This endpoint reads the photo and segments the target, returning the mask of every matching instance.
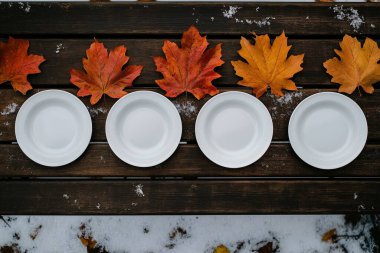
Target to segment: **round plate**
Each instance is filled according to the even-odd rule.
[[[270,145],[273,133],[273,125],[271,117],[267,109],[258,99],[251,95],[241,92],[236,92],[232,91],[222,93],[212,98],[203,106],[198,115],[195,127],[196,138],[199,146],[203,153],[212,161],[221,166],[229,168],[238,168],[246,166],[258,160],[266,151]]]
[[[77,159],[84,151],[87,147],[90,141],[92,132],[92,124],[90,115],[84,104],[75,96],[67,92],[58,90],[47,90],[38,93],[32,96],[24,102],[19,111],[16,118],[15,131],[17,141],[22,151],[32,160],[42,165],[54,167],[67,164]]]
[[[354,160],[361,152],[366,142],[368,130],[365,115],[359,106],[347,96],[331,92],[322,92],[311,96],[302,101],[296,108],[291,116],[288,131],[291,146],[299,157],[308,164],[321,169],[335,169],[343,166]]]
[[[178,146],[181,138],[182,130],[182,125],[180,116],[176,108],[170,100],[163,96],[155,92],[145,91],[138,91],[127,94],[115,103],[109,112],[106,122],[106,136],[109,144],[112,150],[120,159],[129,164],[140,167],[150,167],[161,163],[170,157],[174,152]]]

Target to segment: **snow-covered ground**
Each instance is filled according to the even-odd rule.
[[[20,252],[37,253],[53,253],[57,252],[74,253],[87,252],[85,239],[97,242],[92,247],[104,250],[88,252],[137,253],[159,253],[163,252],[182,253],[212,253],[218,245],[224,245],[232,252],[240,253],[253,252],[269,242],[273,242],[273,252],[299,253],[346,252],[358,253],[363,252],[377,252],[375,240],[379,241],[379,217],[371,216],[315,215],[288,216],[265,215],[249,216],[85,216],[3,216],[4,220],[0,220],[0,253],[13,251],[2,251],[1,247],[8,250],[11,245]],[[336,235],[328,241],[322,241],[323,235],[331,229],[336,229]]]

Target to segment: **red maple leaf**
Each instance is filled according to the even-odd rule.
[[[134,65],[128,66],[123,69],[123,66],[128,62],[129,58],[126,54],[127,47],[121,45],[111,50],[109,54],[103,44],[95,40],[86,51],[87,58],[83,58],[83,66],[86,72],[75,69],[70,69],[71,77],[70,82],[80,88],[77,95],[82,97],[91,95],[90,101],[92,105],[97,103],[104,93],[113,98],[119,98],[128,93],[123,90],[127,87],[132,86],[132,82],[139,76],[142,70],[143,66],[138,66]]]
[[[44,57],[39,55],[28,55],[29,41],[22,39],[15,39],[10,36],[8,42],[0,42],[0,84],[4,83],[9,81],[14,89],[20,92],[25,95],[28,90],[32,89],[32,85],[28,82],[27,77],[28,74],[33,74],[40,73],[39,65],[45,61]]]
[[[164,78],[160,80],[156,80],[156,82],[161,88],[167,92],[166,97],[175,97],[186,91],[192,93],[197,99],[201,99],[207,94],[212,96],[218,93],[219,91],[216,87],[212,85],[211,81],[222,76],[213,70],[224,63],[221,59],[221,44],[216,45],[214,48],[207,49],[209,44],[207,41],[206,36],[202,37],[196,27],[192,26],[185,32],[184,31],[181,41],[181,48],[178,47],[176,43],[166,40],[165,40],[162,48],[166,58],[160,57],[154,57],[154,61],[158,72],[161,72]]]

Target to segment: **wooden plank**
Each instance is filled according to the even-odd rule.
[[[380,209],[379,195],[380,189],[380,181],[362,181],[358,180],[346,181],[315,181],[305,180],[291,181],[275,180],[209,181],[123,181],[104,180],[100,181],[0,181],[0,214],[49,214],[156,214],[277,214],[354,213],[378,213]],[[136,194],[137,185],[142,188],[144,196]],[[355,200],[354,194],[358,196]]]
[[[42,55],[48,60],[41,65],[42,73],[28,77],[34,87],[43,87],[55,85],[73,87],[69,82],[70,77],[69,70],[72,68],[82,69],[81,63],[87,49],[93,40],[91,39],[30,39],[30,52]],[[289,40],[289,44],[292,45],[291,54],[305,54],[302,72],[296,74],[294,80],[298,86],[316,85],[330,87],[336,87],[337,85],[330,82],[331,76],[326,73],[322,65],[324,61],[334,57],[334,48],[339,48],[340,39],[318,39],[314,40],[294,39]],[[162,78],[161,74],[157,72],[151,56],[163,55],[162,51],[163,39],[101,39],[107,48],[111,48],[123,44],[127,46],[130,59],[129,64],[134,64],[143,65],[144,69],[141,76],[134,81],[134,86],[157,87],[154,81]],[[224,65],[216,70],[223,76],[214,81],[215,85],[220,86],[235,86],[240,79],[236,76],[230,61],[240,59],[236,51],[240,49],[239,37],[235,39],[210,39],[209,41],[211,46],[222,43],[223,60],[226,61]],[[57,46],[62,44],[63,48],[57,51]],[[177,42],[179,39],[170,39]],[[248,34],[248,38],[252,37]],[[380,44],[380,40],[376,41]]]
[[[0,159],[1,163],[0,170],[0,177],[184,177],[188,178],[201,177],[380,177],[380,145],[367,145],[359,156],[350,164],[337,170],[320,170],[312,167],[301,161],[293,151],[290,144],[272,144],[268,150],[262,158],[253,164],[241,169],[229,169],[218,166],[206,158],[202,153],[197,145],[180,145],[176,152],[165,162],[157,166],[146,169],[134,167],[123,162],[115,156],[107,144],[90,144],[84,154],[76,161],[70,164],[56,169],[42,166],[35,163],[25,156],[17,145],[5,144],[0,145]]]
[[[222,3],[91,3],[29,3],[30,8],[16,4],[0,4],[0,34],[6,34],[43,35],[47,34],[58,35],[118,35],[122,36],[135,35],[147,35],[178,34],[194,23],[205,33],[212,35],[236,35],[245,34],[253,30],[259,33],[267,33],[278,34],[284,30],[291,35],[338,35],[355,32],[355,27],[350,26],[350,20],[338,20],[331,6],[344,6],[350,15],[348,8],[353,7],[364,20],[363,25],[356,30],[362,34],[379,35],[380,20],[378,15],[380,8],[379,4],[361,3],[334,4],[322,3],[318,4],[302,3],[236,3],[232,4]],[[229,10],[230,6],[239,8],[236,14],[226,18],[222,13]],[[259,24],[266,19],[270,19],[270,25]]]
[[[288,140],[287,131],[288,122],[291,114],[296,106],[305,98],[321,91],[335,91],[337,90],[317,89],[303,89],[296,93],[290,93],[282,99],[277,99],[272,95],[266,95],[259,99],[266,105],[272,116],[274,127],[274,140]],[[9,89],[0,89],[0,124],[0,141],[15,141],[14,126],[17,109],[14,113],[8,113],[8,107],[14,103],[19,106],[31,95],[39,91],[36,89],[24,96]],[[181,114],[183,125],[182,141],[195,142],[194,126],[197,114],[200,109],[210,98],[209,96],[199,101],[194,98],[191,94],[184,94],[176,98],[171,101],[178,107]],[[379,107],[380,91],[375,91],[373,95],[355,93],[349,97],[356,101],[363,110],[367,118],[369,129],[368,140],[380,140],[380,112]],[[89,107],[93,114],[93,132],[92,141],[106,141],[104,128],[107,112],[116,100],[105,96],[95,107],[89,106],[89,98],[82,98],[82,101]],[[237,88],[221,89],[221,92],[232,90],[237,90],[245,92],[252,92],[249,88],[237,86]],[[149,90],[162,93],[160,89],[149,89]],[[76,93],[76,89],[66,89],[72,93]],[[134,92],[137,89],[127,89]]]

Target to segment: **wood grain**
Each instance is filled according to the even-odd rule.
[[[94,39],[59,39],[30,39],[30,52],[42,55],[48,60],[41,65],[42,74],[30,75],[28,78],[34,87],[45,87],[50,86],[69,87],[73,86],[69,82],[70,77],[69,70],[72,68],[82,69],[82,58],[85,57],[85,52]],[[336,39],[315,39],[311,40],[299,39],[290,39],[288,44],[293,46],[289,54],[305,54],[304,58],[303,71],[295,75],[294,80],[298,86],[319,86],[329,88],[338,86],[330,82],[331,76],[327,74],[323,66],[323,62],[335,56],[334,49],[339,47],[339,42],[342,38]],[[110,49],[122,44],[127,46],[128,50],[127,55],[131,57],[128,64],[141,65],[145,66],[141,75],[136,80],[133,86],[157,87],[155,80],[161,79],[162,75],[158,73],[152,59],[153,56],[163,55],[162,51],[163,39],[135,39],[128,38],[124,39],[99,39]],[[226,63],[216,70],[223,76],[215,80],[214,84],[221,87],[230,86],[235,86],[240,79],[235,73],[230,61],[240,59],[236,51],[240,49],[239,37],[232,39],[209,39],[211,47],[218,43],[222,43],[223,59]],[[180,37],[170,40],[178,42]],[[252,35],[247,36],[253,42]],[[61,49],[56,48],[60,45]],[[376,41],[380,44],[380,40]]]
[[[322,65],[325,60],[334,56],[334,50],[345,33],[355,35],[362,41],[367,35],[380,43],[380,5],[367,3],[235,3],[61,3],[29,3],[30,9],[26,4],[2,2],[0,6],[0,38],[3,42],[9,35],[30,39],[30,53],[41,54],[48,60],[41,65],[42,73],[28,77],[35,89],[25,97],[11,90],[9,83],[0,88],[0,214],[285,214],[344,213],[379,213],[380,171],[380,127],[379,90],[372,95],[356,93],[349,95],[362,108],[367,118],[369,130],[367,145],[357,159],[343,168],[330,171],[319,170],[307,165],[296,156],[287,140],[287,125],[291,114],[300,101],[313,94],[323,91],[336,91],[337,85],[332,84]],[[261,159],[248,167],[237,169],[227,169],[218,166],[207,159],[196,144],[194,129],[197,114],[209,97],[197,102],[190,93],[171,100],[180,111],[183,124],[183,140],[189,144],[180,145],[172,157],[158,166],[144,169],[134,167],[124,163],[113,154],[105,140],[104,126],[108,111],[116,100],[106,97],[96,106],[89,106],[89,97],[81,99],[92,114],[93,126],[92,140],[100,143],[91,143],[83,155],[71,164],[54,169],[41,166],[33,162],[24,155],[15,141],[14,126],[17,111],[26,99],[40,90],[56,88],[75,94],[78,90],[68,83],[70,67],[81,68],[81,60],[94,37],[105,43],[107,49],[123,43],[127,46],[131,64],[145,65],[143,72],[129,91],[148,90],[164,94],[153,82],[162,76],[156,72],[151,56],[162,55],[161,49],[164,38],[178,42],[183,31],[193,24],[197,26],[203,35],[207,35],[211,46],[222,42],[224,65],[216,70],[224,76],[214,82],[222,92],[236,90],[250,93],[251,89],[238,86],[230,61],[238,59],[239,39],[253,31],[259,34],[268,33],[272,38],[284,31],[288,36],[292,54],[305,53],[303,72],[296,75],[294,79],[298,86],[303,87],[298,93],[288,93],[285,98],[277,99],[271,95],[265,95],[261,99],[272,115],[275,141]],[[364,23],[356,31],[347,20],[337,20],[333,6],[343,7],[347,13],[352,6],[364,19]],[[232,6],[240,7],[235,16],[228,19],[222,15]],[[138,197],[135,191],[138,184],[143,186],[144,197]],[[269,17],[271,24],[260,26],[255,23]],[[13,104],[17,107],[15,111],[10,110]],[[72,177],[82,177],[78,181]]]
[[[131,214],[218,214],[222,213],[239,214],[287,214],[342,213],[378,213],[380,209],[378,194],[380,190],[380,181],[367,181],[353,180],[349,181],[319,180],[312,181],[308,180],[250,180],[223,180],[211,181],[207,180],[185,181],[176,181],[168,180],[160,181],[117,181],[112,180],[92,181],[24,181],[4,182],[0,183],[0,214]],[[138,184],[142,187],[144,196],[139,197],[135,191]],[[357,199],[353,199],[355,194],[359,195]],[[64,198],[62,194],[66,194],[68,198]]]
[[[180,34],[192,24],[196,24],[203,33],[211,35],[237,35],[246,34],[250,31],[265,33],[278,34],[284,30],[291,35],[320,35],[327,36],[336,35],[340,36],[345,33],[356,33],[349,20],[338,20],[332,8],[337,4],[331,3],[232,3],[123,3],[29,3],[31,8],[28,13],[17,4],[0,4],[0,34],[9,35],[44,35],[48,34],[55,35],[103,36],[116,35],[122,36],[137,35],[144,35],[148,36],[170,34]],[[367,35],[379,35],[380,22],[378,15],[380,8],[379,4],[361,3],[356,4],[352,3],[340,4],[345,8],[354,7],[363,18],[365,22],[356,32]],[[223,16],[223,12],[228,10],[230,6],[240,7],[236,15],[229,19]],[[271,16],[270,25],[256,25],[254,21],[261,21]]]
[[[272,144],[261,159],[249,166],[239,169],[229,169],[218,166],[205,157],[197,145],[180,145],[174,154],[166,161],[159,165],[149,168],[140,168],[129,165],[123,162],[117,157],[113,153],[107,144],[90,144],[86,151],[79,159],[68,165],[57,168],[53,168],[45,167],[33,162],[23,154],[18,145],[4,144],[0,145],[0,159],[1,163],[0,170],[0,178],[3,177],[182,177],[186,178],[207,177],[380,177],[380,145],[367,145],[359,156],[350,164],[338,170],[319,170],[308,165],[299,159],[293,151],[290,144],[284,143],[282,144]]]
[[[274,131],[273,140],[288,140],[287,129],[289,118],[295,107],[305,98],[313,94],[323,91],[335,91],[337,90],[317,89],[303,89],[296,93],[290,93],[285,97],[281,99],[276,99],[273,95],[267,94],[260,99],[271,113],[274,126]],[[14,126],[17,111],[13,113],[2,115],[2,112],[7,112],[7,107],[13,103],[21,106],[26,99],[40,90],[36,89],[24,96],[9,89],[0,90],[0,125],[0,141],[15,141]],[[176,98],[171,101],[178,107],[181,115],[183,126],[182,141],[195,142],[195,136],[194,131],[196,116],[201,108],[210,98],[209,96],[199,101],[194,98],[191,94],[184,94]],[[355,93],[349,96],[361,107],[365,114],[368,122],[369,130],[368,140],[380,140],[380,111],[379,107],[380,93],[378,90],[373,95]],[[88,97],[81,100],[88,106],[93,115],[93,132],[92,141],[106,141],[104,128],[108,111],[116,100],[106,97],[99,102],[96,106],[90,106]],[[221,92],[236,90],[246,92],[251,92],[250,88],[238,87],[232,88],[221,89]],[[164,92],[159,89],[144,89],[162,93]],[[67,89],[65,90],[75,94],[77,90],[73,89]],[[127,89],[131,92],[142,89]]]

